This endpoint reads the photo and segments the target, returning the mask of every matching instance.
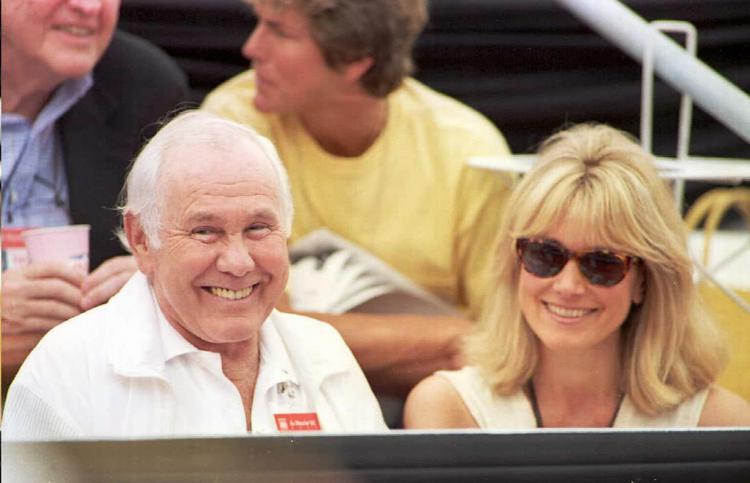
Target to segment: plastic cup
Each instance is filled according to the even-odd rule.
[[[81,269],[85,274],[89,270],[89,237],[90,225],[71,225],[67,226],[41,228],[23,231],[22,236],[26,245],[26,249],[31,263],[58,261],[67,261],[72,265]]]
[[[3,227],[0,231],[2,235],[2,271],[11,268],[24,266],[28,264],[28,256],[22,234],[27,228],[14,227],[10,228]]]

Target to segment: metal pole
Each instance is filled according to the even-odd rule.
[[[657,72],[663,79],[675,88],[691,96],[696,103],[731,130],[750,144],[750,97],[701,61],[688,55],[684,50],[668,37],[652,30],[642,18],[616,0],[555,0],[604,37],[611,41],[636,60],[642,62],[648,39],[653,35],[654,65]]]
[[[643,60],[642,79],[641,125],[641,145],[648,152],[652,152],[652,135],[653,129],[652,125],[653,83],[653,43],[654,35],[646,43]],[[681,161],[688,158],[692,117],[692,100],[688,94],[682,93],[679,112],[679,122],[677,152],[676,158]],[[649,24],[655,31],[664,32],[675,32],[684,34],[687,53],[692,57],[696,57],[697,41],[697,32],[694,26],[688,22],[676,21],[654,21]],[[674,181],[674,194],[678,210],[682,215],[685,184],[685,179],[679,179]]]

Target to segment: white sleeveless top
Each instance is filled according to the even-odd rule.
[[[439,371],[435,373],[449,381],[459,394],[480,428],[485,429],[528,429],[537,427],[531,403],[523,391],[519,390],[507,396],[495,394],[482,377],[477,367],[467,366],[460,370],[454,371]],[[707,387],[687,399],[674,409],[655,416],[649,416],[639,411],[632,403],[627,395],[624,398],[613,425],[616,428],[697,427],[708,393]]]

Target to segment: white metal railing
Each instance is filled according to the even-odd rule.
[[[655,37],[651,31],[643,55],[642,69],[641,114],[641,145],[648,152],[652,152],[653,118],[654,50]],[[683,92],[680,103],[677,148],[676,157],[679,161],[687,159],[689,151],[692,117],[692,100],[689,94]],[[691,57],[695,59],[697,46],[697,32],[694,26],[688,22],[676,21],[654,21],[649,25],[658,32],[674,32],[683,34],[685,38],[686,50]],[[678,209],[682,211],[685,185],[685,179],[677,179],[674,184],[674,194]]]
[[[719,121],[750,144],[750,97],[741,90],[698,59],[689,55],[686,51],[665,35],[655,31],[647,22],[631,10],[616,0],[555,0],[560,4],[600,34],[639,62],[643,62],[649,40],[652,39],[654,67],[657,73],[668,83],[680,91],[690,95],[697,104]]]

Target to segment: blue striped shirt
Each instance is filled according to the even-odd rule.
[[[2,225],[8,227],[67,226],[71,221],[68,206],[68,187],[59,134],[55,124],[90,88],[94,82],[89,74],[82,78],[66,81],[57,88],[51,98],[32,122],[19,114],[2,112],[2,119]]]

